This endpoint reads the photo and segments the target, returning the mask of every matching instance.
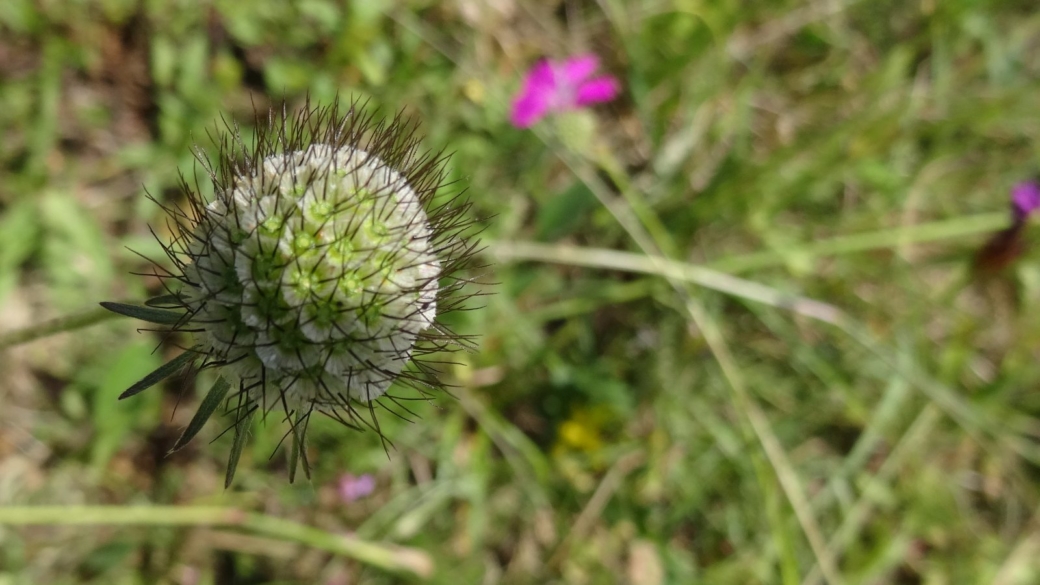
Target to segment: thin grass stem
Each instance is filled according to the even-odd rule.
[[[59,317],[20,329],[0,334],[0,350],[26,343],[57,334],[83,328],[119,317],[121,316],[101,307],[97,307],[64,316]]]
[[[371,566],[395,573],[409,573],[419,577],[430,577],[434,568],[433,561],[426,553],[416,549],[366,541],[348,534],[336,534],[289,520],[228,507],[192,506],[9,506],[0,508],[0,525],[17,526],[43,525],[62,526],[110,525],[115,526],[177,526],[192,527],[211,526],[234,527],[262,536],[301,544],[353,559]]]

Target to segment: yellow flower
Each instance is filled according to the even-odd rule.
[[[603,408],[595,409],[578,409],[573,412],[569,419],[562,423],[558,430],[557,448],[583,451],[592,453],[601,449],[603,445],[601,427],[608,421],[609,415]]]

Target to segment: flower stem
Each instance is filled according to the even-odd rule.
[[[422,550],[392,545],[369,542],[352,535],[336,534],[289,520],[228,507],[196,506],[10,506],[0,508],[0,525],[82,525],[213,526],[236,527],[265,537],[294,542],[347,557],[384,570],[397,573],[409,573],[421,577],[429,577],[433,571],[433,560]]]
[[[76,313],[59,317],[34,325],[13,331],[0,334],[0,350],[52,335],[90,326],[107,320],[116,318],[120,316],[101,307],[97,307]]]

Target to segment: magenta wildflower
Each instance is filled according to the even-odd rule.
[[[1040,209],[1040,184],[1036,181],[1024,181],[1015,185],[1011,190],[1011,203],[1012,221],[1008,227],[994,234],[976,254],[974,267],[977,274],[986,275],[999,274],[1019,258],[1027,248],[1022,236],[1030,214]]]
[[[561,61],[541,60],[527,73],[521,93],[514,99],[511,117],[512,124],[519,128],[527,128],[548,114],[579,108],[595,103],[612,100],[620,92],[620,83],[615,77],[605,75],[592,78],[599,66],[599,59],[594,55],[581,55]]]
[[[1016,218],[1023,219],[1034,211],[1040,208],[1040,184],[1033,181],[1020,182],[1012,188],[1011,195],[1013,210]]]
[[[340,496],[344,503],[349,503],[364,497],[372,493],[375,487],[375,481],[372,475],[368,474],[364,474],[360,476],[355,476],[346,472],[340,478],[338,486],[338,491]]]

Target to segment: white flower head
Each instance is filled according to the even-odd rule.
[[[292,425],[291,479],[299,459],[309,474],[303,440],[310,414],[322,412],[353,427],[378,429],[370,403],[382,397],[396,402],[391,387],[411,388],[424,397],[437,385],[434,368],[424,357],[433,353],[467,346],[472,342],[437,323],[437,316],[460,307],[466,296],[459,291],[468,282],[460,273],[470,266],[476,245],[464,237],[473,225],[467,217],[468,204],[458,197],[438,198],[444,178],[445,158],[419,153],[416,125],[400,118],[378,123],[353,104],[343,113],[337,104],[288,113],[286,107],[256,118],[257,138],[246,144],[237,126],[229,125],[215,161],[198,154],[214,184],[215,199],[206,202],[186,181],[182,183],[190,204],[187,212],[165,207],[177,235],[163,247],[176,270],[160,274],[168,293],[140,307],[106,302],[111,310],[172,326],[170,330],[192,332],[193,348],[123,393],[127,397],[188,366],[219,369],[220,377],[174,450],[186,445],[221,402],[230,404],[237,420],[227,483],[232,479],[251,416],[281,410]]]

